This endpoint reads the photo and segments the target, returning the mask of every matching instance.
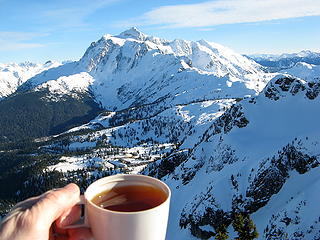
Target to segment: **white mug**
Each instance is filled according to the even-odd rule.
[[[147,176],[141,175],[119,174],[100,179],[91,184],[84,193],[85,219],[85,226],[90,227],[95,240],[165,240],[169,211],[171,192],[168,186],[160,180]],[[165,201],[159,205],[149,209],[135,212],[126,212],[114,211],[102,208],[93,203],[92,200],[96,195],[110,189],[117,185],[125,186],[132,185],[144,185],[155,187],[165,193],[166,197]],[[66,228],[77,227],[77,225],[73,225]]]

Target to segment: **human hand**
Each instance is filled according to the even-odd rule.
[[[90,230],[87,228],[81,228],[64,230],[63,227],[69,225],[79,219],[81,213],[80,208],[77,204],[80,193],[79,187],[75,184],[70,184],[62,188],[49,191],[39,196],[31,198],[17,204],[13,209],[3,220],[0,224],[0,239],[3,240],[89,240],[93,239]]]

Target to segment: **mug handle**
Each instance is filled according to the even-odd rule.
[[[77,201],[76,205],[80,205],[82,206],[81,208],[83,213],[78,221],[70,225],[64,226],[63,229],[68,229],[81,228],[85,227],[86,228],[90,228],[89,223],[88,225],[87,212],[85,205],[85,199],[84,195],[80,195],[79,198],[78,203]]]

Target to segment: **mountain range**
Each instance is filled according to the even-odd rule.
[[[250,58],[254,60],[258,63],[268,68],[269,70],[274,72],[293,67],[296,63],[303,62],[308,64],[319,65],[320,63],[320,53],[307,50],[305,50],[300,52],[296,53],[276,55],[268,54],[263,54],[249,55],[249,59]]]
[[[320,239],[319,214],[316,210],[319,199],[318,183],[320,115],[316,109],[319,105],[320,81],[320,63],[307,59],[317,59],[317,53],[306,52],[295,55],[283,55],[277,58],[250,56],[243,56],[221,45],[206,41],[167,40],[145,35],[134,27],[115,36],[106,34],[99,40],[92,43],[79,61],[41,67],[27,79],[16,80],[12,88],[1,87],[2,99],[0,103],[0,151],[1,165],[0,186],[8,189],[0,194],[0,210],[4,213],[17,201],[70,181],[78,182],[82,190],[91,182],[100,177],[121,172],[146,174],[164,180],[172,190],[172,196],[167,240],[214,239],[223,225],[233,239],[237,234],[232,226],[238,213],[251,217],[261,239]],[[0,75],[0,83],[12,81]],[[15,177],[15,183],[8,188],[6,184]],[[18,71],[8,67],[11,77]],[[286,59],[291,64],[283,64],[282,59]],[[278,62],[272,66],[268,62]]]
[[[48,61],[43,64],[37,64],[29,62],[26,62],[18,64],[15,63],[3,64],[0,63],[0,99],[8,96],[16,91],[18,87],[30,78],[39,73],[45,70],[62,65],[57,62]]]

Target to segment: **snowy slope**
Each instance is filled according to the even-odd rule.
[[[74,98],[78,98],[79,94],[87,92],[89,86],[94,80],[89,74],[85,72],[81,72],[81,73],[68,76],[62,76],[55,80],[50,80],[43,83],[39,85],[35,88],[36,91],[47,90],[52,94],[47,94],[47,100],[53,101],[57,101],[61,100],[61,96],[65,95],[69,95],[73,97]]]
[[[234,99],[227,99],[223,100],[211,100],[198,102],[185,105],[179,105],[169,108],[164,108],[152,106],[153,111],[148,111],[148,107],[128,109],[123,112],[114,112],[110,113],[106,116],[99,116],[85,125],[69,130],[68,133],[89,129],[97,131],[80,137],[85,139],[90,136],[90,141],[99,141],[103,135],[109,136],[105,140],[109,143],[117,146],[128,147],[136,146],[142,143],[148,143],[155,142],[163,144],[179,143],[183,143],[182,148],[192,148],[197,141],[200,141],[203,134],[212,123],[213,120],[219,117],[236,102]],[[98,128],[104,128],[101,130]]]
[[[315,81],[319,81],[320,77],[320,65],[316,65],[310,64],[303,62],[298,62],[291,68],[286,69],[281,71],[282,73],[286,73],[308,81],[310,82]]]
[[[286,236],[290,239],[319,239],[318,219],[320,215],[317,211],[312,212],[319,199],[318,191],[314,187],[319,176],[318,172],[320,158],[319,143],[320,143],[318,122],[320,121],[320,115],[315,110],[319,104],[319,84],[310,86],[307,82],[285,75],[274,78],[261,93],[255,98],[244,100],[230,108],[219,118],[215,120],[204,136],[201,142],[197,144],[185,161],[178,163],[176,169],[170,174],[162,178],[170,185],[173,192],[171,214],[167,239],[195,239],[192,234],[201,239],[215,232],[214,227],[222,223],[227,224],[231,222],[233,211],[245,211],[251,213],[260,234],[260,239],[282,239]],[[157,163],[146,172],[156,172],[161,168],[161,163]]]
[[[49,61],[44,64],[38,64],[27,62],[18,64],[12,63],[6,64],[0,63],[0,99],[9,95],[16,91],[18,87],[30,78],[43,71],[53,68],[58,67],[61,63]]]
[[[51,85],[61,77],[87,73],[91,76],[85,85],[88,91],[92,92],[97,102],[107,109],[114,110],[124,109],[129,107],[152,103],[160,99],[168,104],[174,105],[215,98],[215,99],[234,98],[257,94],[273,75],[264,73],[259,65],[245,57],[235,53],[231,50],[218,44],[207,42],[203,40],[195,42],[180,40],[169,41],[146,35],[133,28],[115,36],[105,35],[97,42],[93,42],[79,61],[64,65],[50,70],[36,76],[21,86],[20,90],[32,89],[49,81]]]
[[[234,211],[244,211],[250,213],[257,227],[261,239],[318,239],[319,235],[318,225],[320,214],[315,210],[319,199],[317,187],[320,156],[319,145],[320,141],[318,124],[320,116],[316,110],[319,105],[320,83],[313,80],[310,82],[293,77],[287,74],[280,74],[270,81],[257,97],[245,99],[237,103],[233,99],[203,101],[171,107],[155,105],[136,107],[99,116],[84,127],[94,129],[98,126],[105,128],[73,139],[71,145],[78,142],[91,143],[105,141],[115,146],[131,148],[146,143],[168,144],[176,141],[178,148],[168,157],[149,166],[145,173],[161,178],[169,184],[173,192],[167,240],[208,239],[204,236],[214,236],[215,227],[222,223],[229,225]],[[230,237],[236,237],[231,227],[229,227]]]

